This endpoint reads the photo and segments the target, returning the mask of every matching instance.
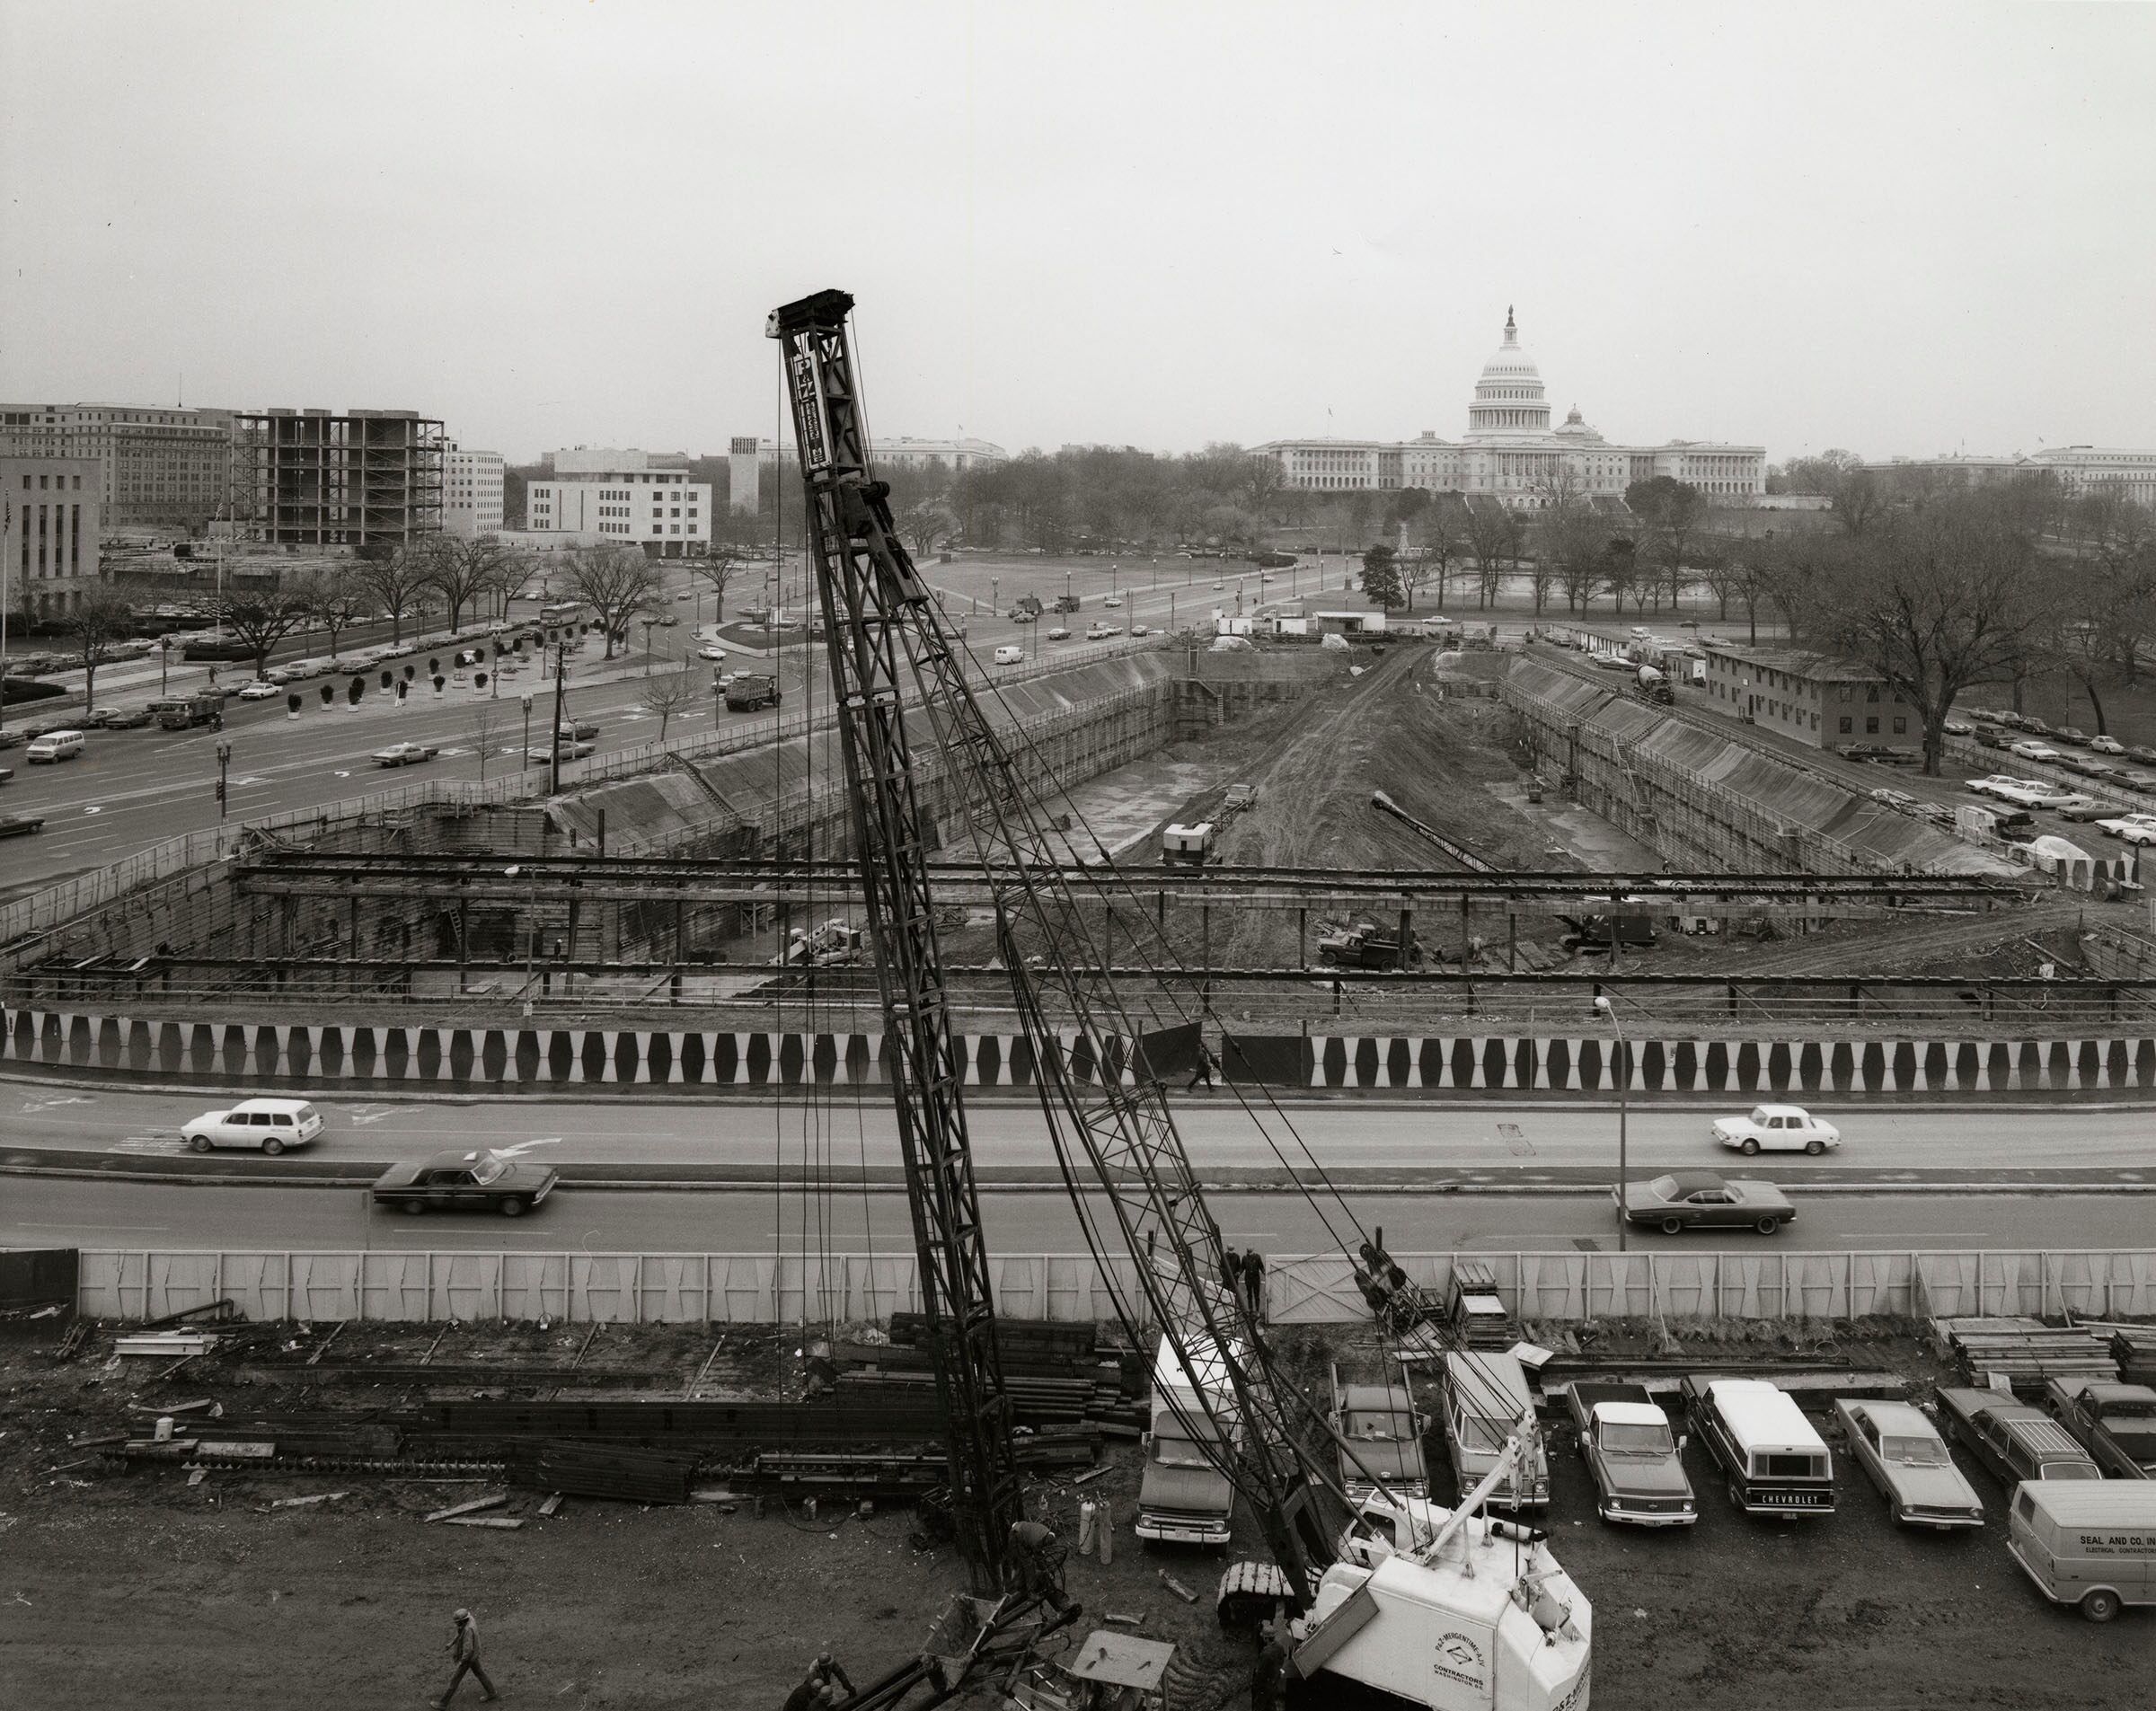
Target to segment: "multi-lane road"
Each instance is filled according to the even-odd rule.
[[[20,748],[0,754],[15,776],[0,798],[0,811],[45,817],[41,833],[9,842],[2,883],[18,885],[104,864],[160,839],[217,825],[217,742],[229,741],[227,823],[310,808],[410,781],[492,779],[520,766],[527,745],[546,746],[555,684],[535,663],[480,692],[469,684],[453,684],[438,697],[423,682],[402,705],[370,688],[358,709],[320,701],[323,683],[342,689],[343,677],[297,684],[304,710],[289,718],[284,697],[252,703],[227,701],[224,729],[93,731],[85,755],[60,765],[29,767]],[[931,568],[931,578],[952,617],[968,619],[968,643],[985,662],[998,643],[1017,642],[1032,657],[1084,657],[1083,627],[1095,617],[1166,627],[1232,607],[1239,581],[1249,608],[1259,598],[1339,587],[1345,574],[1339,563],[1266,583],[1247,565],[1239,578],[1215,561],[1180,560],[1123,571],[1091,559],[1067,571],[1060,562],[967,559]],[[570,716],[598,723],[600,753],[654,740],[660,720],[642,705],[648,671],[676,668],[701,645],[693,603],[675,600],[686,575],[669,567],[667,605],[683,622],[635,634],[612,663],[591,640],[570,660],[566,704]],[[1067,642],[1048,643],[1045,625],[1016,625],[985,609],[992,595],[1006,608],[1024,592],[1051,601],[1069,581],[1086,608],[1063,622],[1075,632]],[[729,713],[712,697],[669,720],[669,736],[771,723],[771,713]],[[113,666],[100,673],[100,705],[133,705],[157,694],[156,672]],[[767,656],[742,650],[720,668],[758,668],[777,658],[783,689],[797,692],[812,654],[794,646]],[[402,740],[428,744],[441,752],[420,768],[384,770],[368,759],[372,751]],[[11,725],[58,716],[36,703],[10,710]],[[200,686],[204,667],[175,669],[172,692]],[[1112,583],[1121,587],[1119,611],[1100,605]],[[245,665],[221,666],[226,683],[246,675]],[[356,634],[340,643],[349,652],[370,640]],[[527,744],[523,696],[533,696]]]
[[[2152,1213],[2147,1195],[2101,1192],[2156,1180],[2156,1135],[2141,1112],[1870,1109],[1839,1114],[1849,1136],[1842,1159],[1729,1160],[1705,1139],[1705,1112],[1645,1111],[1631,1117],[1630,1168],[1637,1175],[1686,1165],[1768,1176],[1792,1190],[1801,1216],[1783,1242],[1817,1248],[2145,1246]],[[740,1251],[797,1246],[807,1198],[799,1186],[682,1192],[565,1187],[540,1218],[522,1226],[487,1219],[400,1220],[368,1211],[362,1189],[11,1177],[0,1200],[0,1243],[156,1246],[359,1244]],[[878,1099],[816,1112],[801,1106],[508,1100],[415,1103],[322,1099],[326,1133],[307,1158],[368,1164],[416,1158],[449,1147],[489,1146],[567,1165],[798,1169],[811,1162],[880,1177],[881,1186],[835,1189],[821,1213],[826,1246],[904,1245],[909,1239],[891,1116]],[[1329,1170],[1347,1178],[1356,1213],[1401,1248],[1542,1248],[1609,1242],[1613,1225],[1599,1188],[1613,1164],[1613,1116],[1605,1110],[1494,1105],[1466,1109],[1339,1103],[1294,1107],[1294,1128]],[[0,1159],[62,1150],[145,1160],[181,1154],[178,1126],[212,1102],[167,1094],[51,1090],[0,1083]],[[1286,1251],[1331,1247],[1314,1211],[1278,1186],[1229,1191],[1276,1161],[1248,1118],[1234,1110],[1191,1105],[1179,1121],[1200,1175],[1214,1184],[1227,1233]],[[987,1180],[1021,1171],[1047,1185],[1053,1160],[1037,1110],[1009,1103],[976,1105],[969,1114],[975,1152]],[[1079,1240],[1060,1192],[990,1186],[984,1198],[992,1239],[1007,1251],[1065,1251]],[[2032,1171],[2091,1192],[2028,1194]],[[1439,1175],[1468,1194],[1399,1189]],[[1968,1192],[1990,1175],[2015,1185],[2008,1192]],[[1966,1186],[1951,1195],[1926,1191],[1948,1175]]]

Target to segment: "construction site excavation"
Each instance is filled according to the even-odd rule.
[[[1516,544],[1472,610],[1414,609],[1396,551],[1250,545],[1201,594],[1154,568],[935,550],[882,472],[862,414],[851,295],[827,289],[771,313],[801,513],[755,611],[712,630],[757,668],[712,675],[711,722],[653,739],[594,753],[563,708],[572,607],[552,605],[553,744],[491,778],[398,786],[174,837],[0,903],[0,1072],[23,1098],[0,1118],[0,1174],[22,1196],[0,1263],[0,1534],[17,1569],[0,1620],[10,1704],[269,1704],[376,1705],[413,1695],[412,1610],[453,1609],[449,1688],[595,1708],[767,1703],[792,1711],[1575,1711],[1614,1707],[1904,1707],[2135,1704],[2156,1577],[2156,1249],[2093,1245],[2152,1185],[2143,1112],[2156,1083],[2156,966],[2137,860],[2001,835],[2019,798],[1978,811],[1934,772],[1878,785],[1914,748],[1800,742],[1798,703],[1727,693],[1732,642],[1657,632],[1552,620]],[[681,625],[653,595],[602,630],[622,635]],[[2041,798],[2138,827],[2125,773],[2111,801]]]

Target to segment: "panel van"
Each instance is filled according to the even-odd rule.
[[[2136,1480],[2066,1481],[2026,1481],[2017,1487],[2009,1515],[2009,1550],[2041,1592],[2055,1603],[2075,1605],[2089,1621],[2108,1622],[2127,1604],[2156,1604],[2156,1482]]]

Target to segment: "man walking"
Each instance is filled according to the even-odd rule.
[[[466,1674],[477,1679],[486,1702],[492,1702],[500,1698],[480,1662],[476,1623],[469,1610],[460,1609],[454,1613],[455,1631],[449,1646],[454,1664],[453,1672],[443,1692],[430,1702],[438,1709],[447,1706]]]
[[[1261,1253],[1254,1246],[1242,1256],[1243,1283],[1247,1308],[1254,1322],[1260,1325],[1264,1323],[1265,1301],[1264,1283],[1266,1266]]]

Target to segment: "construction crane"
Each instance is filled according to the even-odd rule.
[[[1144,1028],[1111,981],[1080,972],[1106,966],[1080,902],[1113,895],[1114,872],[1068,869],[1038,783],[1038,761],[986,715],[959,643],[898,538],[885,484],[876,481],[848,326],[853,298],[827,290],[773,311],[766,332],[780,342],[808,514],[808,535],[879,992],[927,1320],[948,1425],[951,1517],[977,1583],[994,1580],[1019,1500],[962,1091],[933,913],[923,782],[932,762],[989,884],[995,927],[1049,1136],[1089,1244],[1104,1261],[1103,1274],[1126,1328],[1156,1327],[1203,1418],[1192,1433],[1253,1507],[1271,1562],[1232,1565],[1221,1585],[1223,1619],[1278,1606],[1302,1618],[1295,1667],[1412,1691],[1408,1702],[1448,1710],[1585,1711],[1586,1606],[1536,1539],[1503,1536],[1467,1508],[1451,1517],[1418,1497],[1381,1497],[1395,1518],[1381,1560],[1341,1560],[1353,1514],[1332,1458],[1305,1445],[1324,1416],[1277,1365],[1268,1341],[1223,1279],[1224,1242],[1207,1209],[1153,1062],[1165,1030]],[[1509,1583],[1491,1571],[1503,1549],[1525,1563]],[[923,718],[933,749],[916,755],[908,715]]]

